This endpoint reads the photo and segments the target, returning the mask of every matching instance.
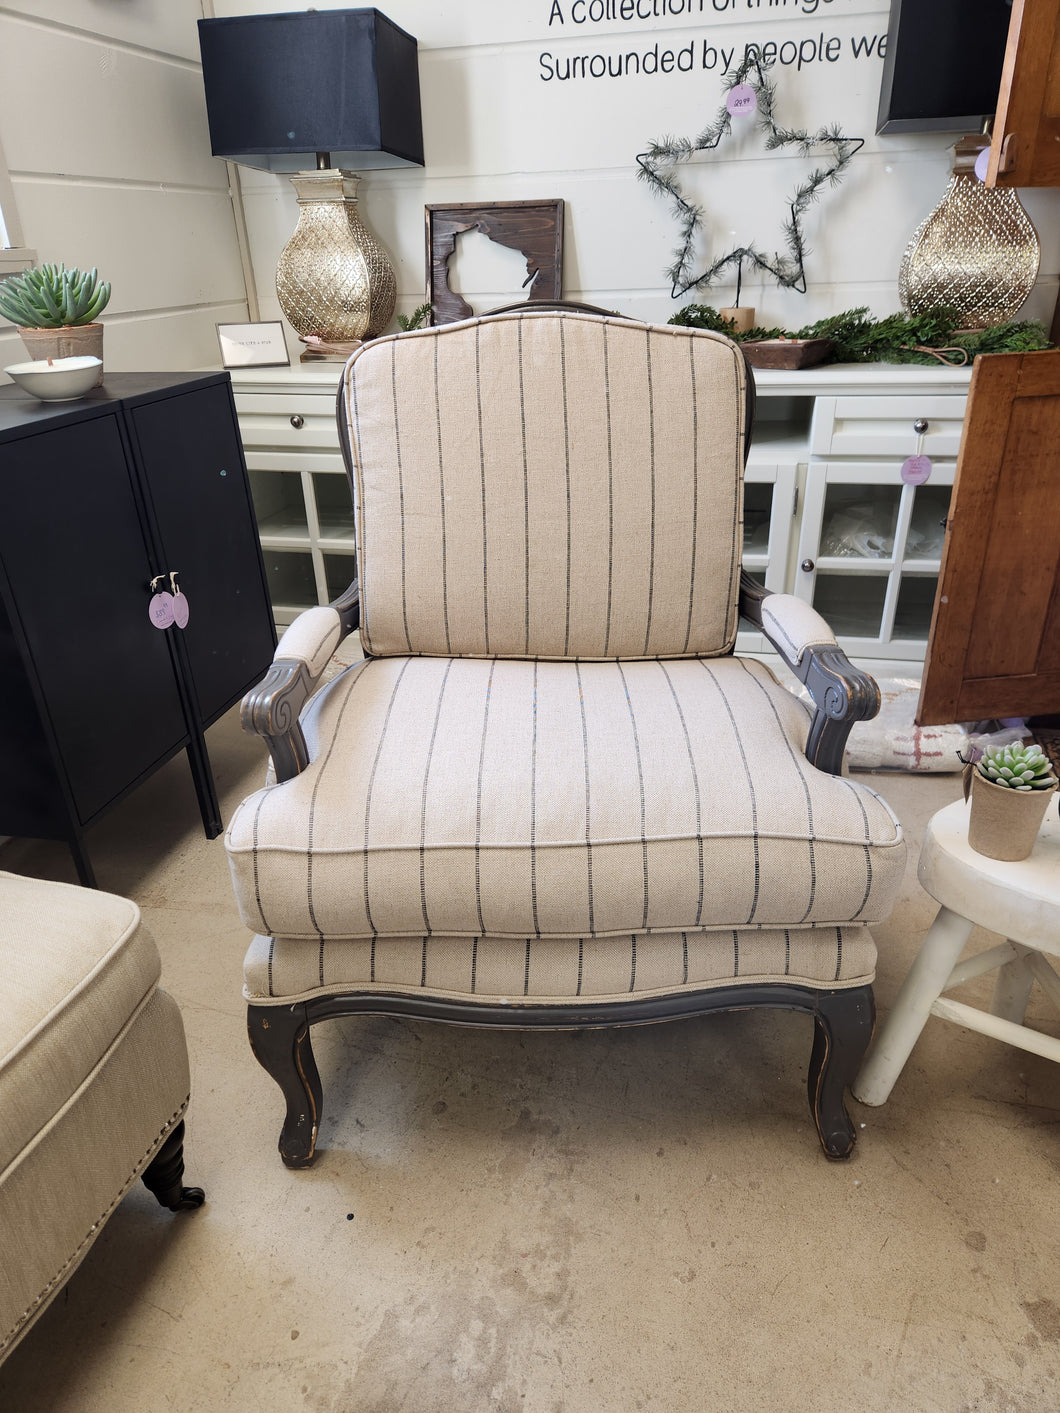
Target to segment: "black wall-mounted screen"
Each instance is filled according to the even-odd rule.
[[[876,133],[921,132],[977,132],[984,118],[995,113],[1011,12],[1011,0],[892,0]]]

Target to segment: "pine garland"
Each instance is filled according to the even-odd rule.
[[[667,274],[674,299],[694,288],[708,288],[727,267],[737,265],[737,304],[740,296],[744,260],[773,277],[780,286],[806,293],[805,259],[809,252],[802,234],[801,219],[824,185],[836,186],[852,156],[863,146],[863,139],[843,137],[837,126],[819,129],[815,134],[778,127],[775,116],[775,85],[765,77],[765,65],[755,49],[751,49],[736,68],[726,73],[723,82],[726,93],[755,74],[749,86],[755,90],[757,101],[757,125],[766,132],[766,151],[794,145],[802,156],[810,156],[816,147],[832,147],[834,156],[830,165],[819,167],[798,187],[792,197],[784,230],[789,254],[774,253],[771,258],[752,245],[735,248],[719,258],[698,276],[693,270],[694,245],[702,225],[704,209],[684,196],[674,173],[677,166],[698,152],[712,150],[731,132],[732,116],[724,102],[713,122],[693,141],[687,138],[665,138],[637,156],[638,175],[659,195],[669,198],[678,221],[681,241]]]
[[[759,326],[741,334],[710,305],[690,304],[671,317],[669,324],[720,331],[738,342],[783,338],[792,339],[828,338],[834,342],[827,363],[868,363],[875,362],[935,364],[941,361],[962,367],[980,353],[1036,351],[1052,347],[1045,326],[1037,321],[1009,321],[976,331],[960,331],[958,311],[948,308],[939,308],[913,318],[897,313],[878,320],[869,314],[867,307],[854,308],[793,331]]]

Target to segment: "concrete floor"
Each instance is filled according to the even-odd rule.
[[[93,830],[90,843],[101,886],[137,899],[163,953],[164,983],[183,1006],[193,1069],[186,1180],[205,1186],[208,1204],[197,1214],[170,1216],[139,1185],[121,1204],[72,1281],[0,1371],[0,1409],[21,1413],[140,1413],[144,1410],[333,1410],[337,1413],[625,1413],[629,1410],[854,1410],[858,1413],[1045,1413],[1060,1406],[1060,1070],[1048,1062],[933,1019],[885,1108],[851,1107],[863,1129],[852,1161],[834,1166],[821,1156],[803,1092],[812,1024],[803,1016],[760,1012],[618,1032],[504,1035],[373,1018],[332,1022],[314,1033],[326,1097],[321,1156],[309,1172],[289,1173],[277,1157],[280,1095],[252,1058],[245,1036],[239,974],[247,938],[232,903],[222,842],[203,839],[184,762],[176,760]],[[934,910],[914,879],[924,821],[959,792],[958,777],[877,776],[872,781],[902,817],[911,841],[908,887],[890,922],[880,929],[879,1005],[886,1011]],[[210,733],[226,816],[262,774],[261,748],[241,738],[232,714]],[[2,867],[72,880],[71,864],[59,846],[16,842],[0,852]],[[1057,1034],[1056,1015],[1035,994],[1030,1019]],[[989,977],[965,993],[979,1003],[990,995]]]

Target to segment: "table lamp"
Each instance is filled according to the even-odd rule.
[[[424,165],[416,40],[373,7],[207,19],[197,22],[213,155],[261,170],[289,173],[298,196],[299,220],[277,266],[276,293],[283,313],[310,350],[303,357],[344,359],[360,341],[381,334],[393,316],[397,286],[389,258],[357,214],[357,170]]]

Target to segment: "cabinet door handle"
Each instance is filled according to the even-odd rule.
[[[913,429],[916,434],[922,435],[927,432],[929,424],[927,419],[921,417],[916,419],[913,424]]]
[[[801,563],[801,569],[805,572],[812,572],[815,568],[815,561],[810,558],[806,558]]]
[[[290,423],[295,430],[300,430],[304,425],[304,417],[300,414],[294,414],[290,416]]]

